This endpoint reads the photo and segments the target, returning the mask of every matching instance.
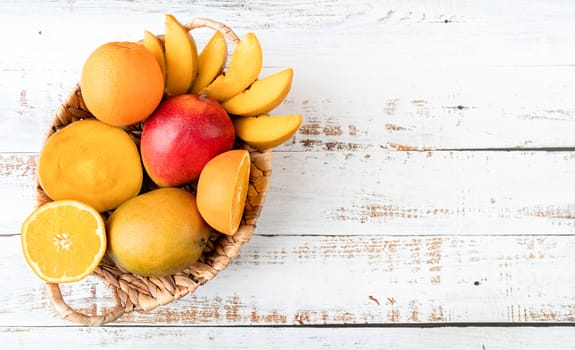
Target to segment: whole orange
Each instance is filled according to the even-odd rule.
[[[52,200],[74,199],[90,205],[100,212],[108,211],[115,208],[125,201],[137,195],[140,191],[143,180],[143,170],[137,146],[127,132],[121,128],[112,126],[95,119],[87,119],[74,122],[59,130],[49,137],[41,151],[38,160],[37,174],[41,187]]]
[[[114,126],[124,126],[144,120],[154,111],[162,99],[164,90],[164,79],[161,67],[151,52],[142,45],[131,42],[109,42],[99,47],[91,53],[84,64],[81,79],[81,90],[84,101],[88,109],[97,119]]]

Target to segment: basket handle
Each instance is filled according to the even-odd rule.
[[[47,283],[47,290],[50,301],[59,315],[65,319],[81,324],[89,326],[100,326],[115,321],[124,314],[125,310],[118,295],[116,288],[110,288],[115,305],[108,311],[100,315],[87,315],[79,312],[73,309],[64,301],[59,285],[52,283]]]
[[[192,30],[198,28],[207,27],[212,29],[216,31],[220,31],[227,39],[231,41],[234,46],[238,46],[240,39],[232,29],[226,25],[220,22],[207,18],[195,18],[190,22],[184,25],[188,30]]]

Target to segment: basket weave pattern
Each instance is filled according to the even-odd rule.
[[[271,151],[258,151],[239,143],[233,148],[245,148],[250,151],[251,163],[249,186],[245,209],[239,230],[232,237],[213,231],[201,257],[197,263],[174,275],[157,277],[146,277],[133,274],[119,267],[106,255],[92,274],[97,277],[110,289],[115,305],[99,315],[85,315],[71,308],[63,299],[59,286],[55,284],[47,284],[48,296],[55,309],[61,317],[77,323],[93,326],[99,326],[116,320],[124,314],[138,310],[148,311],[181,298],[213,278],[222,270],[238,255],[243,244],[249,241],[255,228],[256,222],[262,208],[270,182],[271,170]],[[83,102],[80,85],[77,85],[58,110],[51,123],[45,139],[65,126],[78,120],[94,118]],[[237,38],[229,28],[219,23],[199,18],[199,21],[191,22],[193,27],[217,25],[215,29]],[[125,128],[138,146],[142,129],[144,123],[138,123]],[[37,191],[36,204],[40,206],[51,201],[37,181],[36,186]],[[156,187],[149,179],[145,179],[142,192],[146,192]],[[186,186],[185,190],[194,191],[193,186]],[[110,214],[104,213],[105,218]]]

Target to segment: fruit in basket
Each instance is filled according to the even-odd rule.
[[[232,235],[237,231],[240,224],[244,209],[247,196],[250,171],[250,157],[248,151],[239,149],[235,149],[218,155],[209,161],[202,171],[197,184],[197,204],[199,212],[207,223],[213,228],[220,232],[228,235]]]
[[[164,51],[164,45],[162,40],[149,31],[145,30],[144,35],[143,43],[144,47],[152,53],[160,66],[165,80],[166,76],[166,63]]]
[[[161,188],[138,196],[127,201],[114,211],[107,221],[108,241],[108,253],[117,265],[130,272],[144,276],[155,276],[170,275],[180,271],[192,265],[199,259],[211,232],[211,228],[207,225],[198,212],[196,204],[196,197],[188,191],[178,188]]]
[[[289,68],[266,77],[260,80],[255,81],[249,88],[221,104],[227,112],[231,114],[245,116],[254,116],[264,114],[269,112],[281,103],[286,97],[290,91],[293,75],[293,70]]]
[[[232,148],[235,140],[235,132],[233,123],[228,115],[218,102],[206,96],[200,96],[192,94],[185,94],[166,99],[144,124],[141,140],[141,153],[144,166],[151,179],[161,187],[184,185],[198,179],[202,169],[209,160],[219,154]]]
[[[26,261],[36,275],[44,281],[50,283],[62,283],[79,281],[91,273],[98,265],[106,251],[106,235],[104,221],[98,212],[90,206],[82,202],[70,200],[51,201],[41,206],[32,212],[23,223],[21,231],[21,244]]]
[[[168,14],[165,18],[165,34],[164,38],[165,44],[165,55],[167,68],[166,79],[166,93],[170,96],[174,96],[186,93],[191,87],[198,72],[198,56],[195,41],[186,27],[179,23],[175,17]]]
[[[153,112],[162,99],[164,90],[164,80],[162,71],[153,54],[142,45],[131,42],[111,42],[102,45],[92,52],[84,64],[81,76],[81,88],[84,101],[88,109],[97,119],[114,126],[123,126],[135,123],[145,119]]]
[[[220,75],[210,84],[198,93],[205,94],[219,101],[225,101],[243,91],[251,85],[257,78],[261,71],[263,58],[262,51],[259,41],[254,33],[248,33],[239,43],[237,47],[233,51],[229,66],[226,72]]]
[[[207,282],[226,266],[252,234],[269,185],[271,166],[271,151],[248,153],[240,149],[223,151],[209,160],[214,163],[200,171],[206,177],[183,188],[169,187],[150,191],[150,186],[126,200],[112,212],[100,213],[89,204],[71,200],[57,200],[42,206],[51,199],[38,187],[37,205],[43,205],[27,219],[22,229],[22,246],[31,268],[48,267],[48,273],[43,278],[49,282],[48,293],[55,310],[64,318],[87,325],[100,325],[114,321],[123,314],[135,310],[150,310],[194,291],[199,284]],[[88,199],[99,196],[117,198],[126,185],[116,188],[116,180],[123,181],[124,175],[142,181],[132,166],[133,157],[130,153],[136,144],[122,145],[110,131],[99,130],[94,121],[118,131],[123,130],[95,120],[76,121],[78,117],[88,118],[89,112],[83,102],[79,84],[58,110],[50,129],[62,138],[50,152],[49,162],[54,163],[60,172],[57,176],[42,177],[53,185],[59,176],[74,185],[75,181],[67,178],[71,174],[78,178],[80,183],[73,192],[87,195]],[[223,107],[208,97],[182,95],[176,98],[197,100],[189,103],[177,102],[162,113],[175,114],[158,118],[163,120],[149,128],[150,134],[141,138],[143,148],[150,152],[149,169],[175,168],[188,162],[184,159],[190,151],[198,156],[191,162],[197,167],[196,161],[228,141],[230,149],[234,141],[234,126]],[[94,275],[102,278],[116,295],[120,288],[124,294],[144,296],[130,299],[127,305],[125,298],[114,298],[115,306],[93,316],[76,313],[64,302],[58,283],[82,279],[95,268],[106,249],[113,260],[105,259]],[[245,83],[243,74],[255,68],[235,64],[234,73],[221,72],[221,63],[210,62],[209,69],[219,68],[220,77],[229,76],[220,82],[225,94]],[[233,42],[239,41],[231,29],[221,23],[198,17],[185,26],[190,29],[208,27],[221,32]],[[155,65],[161,73],[163,48],[160,37],[148,34],[147,52],[158,59]],[[232,239],[220,239],[204,219],[198,208],[200,202],[204,209],[204,214],[222,232],[232,234],[237,231],[241,220],[244,225]],[[143,127],[153,125],[151,116],[147,121],[130,124],[125,128],[137,140]],[[93,125],[79,135],[68,131],[89,122]],[[193,149],[190,139],[190,135],[199,137],[199,150]],[[163,173],[170,179],[179,178],[178,169]],[[125,283],[125,270],[133,272],[132,280],[139,283]],[[118,159],[109,155],[110,148],[127,164],[117,166]],[[100,155],[92,149],[101,147],[102,139],[107,146]],[[155,150],[167,151],[164,158],[156,158]],[[201,186],[201,200],[192,192]],[[209,255],[202,256],[202,251],[209,242]],[[257,73],[247,85],[236,93],[241,92],[257,79]],[[106,237],[102,216],[108,217]],[[114,122],[125,120],[123,115],[116,115]],[[78,247],[78,242],[89,242],[88,246]],[[110,99],[110,109],[119,102]],[[169,106],[171,98],[162,95]],[[67,129],[71,139],[63,138]],[[44,146],[54,142],[50,137]],[[142,169],[136,147],[136,158]],[[69,252],[74,255],[72,259],[66,258]],[[133,78],[133,86],[141,82]],[[39,169],[44,161],[41,153]],[[59,160],[61,150],[65,161]],[[194,132],[184,131],[191,126]],[[60,271],[73,271],[63,275]],[[102,60],[106,64],[117,64]],[[41,186],[40,175],[37,185]],[[143,99],[136,99],[135,105]]]
[[[212,82],[218,75],[222,74],[226,64],[228,51],[227,44],[224,36],[220,31],[216,31],[205,46],[198,58],[198,74],[190,91],[192,93],[196,94]]]
[[[139,193],[143,179],[143,172],[139,153],[136,145],[127,132],[118,127],[111,126],[95,119],[90,119],[74,122],[69,124],[49,137],[40,153],[37,168],[39,182],[42,188],[52,200],[70,199],[79,200],[93,207],[100,212],[115,208],[123,202]]]
[[[249,117],[238,117],[234,118],[234,124],[237,136],[247,144],[258,149],[263,150],[276,147],[285,142],[292,137],[299,128],[302,122],[302,115],[295,115],[272,116],[265,115]]]

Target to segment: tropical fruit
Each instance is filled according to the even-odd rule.
[[[94,119],[75,121],[50,136],[41,151],[39,157],[37,170],[39,183],[48,196],[53,200],[70,199],[78,200],[87,204],[102,212],[115,208],[123,202],[139,193],[143,180],[143,173],[139,153],[135,143],[123,129],[109,125]]]
[[[254,33],[248,33],[240,42],[234,51],[230,60],[229,67],[225,73],[220,75],[210,84],[198,93],[205,94],[219,101],[224,101],[238,94],[250,86],[257,78],[262,68],[263,58],[261,46],[257,37]]]
[[[190,91],[192,93],[196,94],[208,85],[219,75],[224,71],[228,52],[227,43],[224,36],[221,32],[217,31],[213,35],[204,48],[198,58],[198,74]]]
[[[21,242],[24,255],[27,262],[37,276],[46,282],[53,283],[62,283],[79,281],[89,275],[98,265],[106,251],[106,237],[104,221],[100,215],[95,209],[84,203],[72,200],[62,200],[47,203],[33,211],[23,223],[21,231]]]
[[[165,55],[167,72],[166,73],[166,91],[167,95],[174,96],[186,93],[191,87],[195,79],[198,72],[198,56],[195,41],[186,28],[172,15],[169,14],[165,16]]]
[[[164,80],[161,68],[153,54],[142,45],[131,42],[110,42],[100,46],[90,54],[83,66],[81,80],[81,88],[84,101],[89,111],[98,119],[111,125],[118,126],[123,126],[135,123],[145,119],[150,115],[161,101],[164,90]]]
[[[164,48],[164,44],[162,40],[149,31],[145,30],[144,35],[143,44],[145,48],[153,54],[161,68],[163,75],[165,81],[166,75],[166,62]]]
[[[211,233],[236,234],[241,223],[248,195],[251,165],[248,148],[269,149],[284,143],[296,133],[302,122],[301,115],[268,116],[269,112],[284,101],[292,87],[293,69],[288,68],[261,78],[263,59],[262,47],[255,33],[247,33],[241,40],[225,25],[208,19],[198,18],[185,25],[168,13],[164,21],[165,35],[155,35],[145,30],[143,42],[108,42],[96,48],[83,64],[80,84],[73,97],[82,97],[84,104],[74,105],[82,114],[71,113],[72,120],[62,119],[64,126],[54,125],[55,132],[46,140],[38,159],[38,184],[51,202],[40,206],[27,218],[22,227],[22,245],[26,259],[36,274],[46,282],[57,283],[80,280],[94,270],[107,250],[111,259],[121,268],[140,276],[162,276],[176,273],[198,262]],[[199,54],[191,30],[208,26],[216,31]],[[233,42],[233,52],[228,52],[227,40]],[[150,181],[142,191],[144,176]]]
[[[292,114],[294,115],[272,116],[265,115],[250,117],[240,117],[234,118],[234,123],[236,135],[247,144],[258,149],[263,150],[276,147],[291,138],[297,131],[302,123],[302,119],[301,115]]]
[[[235,136],[233,123],[228,115],[218,102],[206,96],[201,96],[190,94],[184,94],[168,98],[164,100],[150,118],[145,121],[141,138],[141,155],[144,166],[148,174],[154,182],[160,186],[178,186],[190,183],[198,179],[202,169],[209,160],[218,154],[231,149],[234,144]]]
[[[153,276],[170,275],[180,271],[193,264],[199,259],[211,232],[211,228],[205,223],[198,211],[194,194],[179,188],[160,188],[135,197],[125,202],[112,213],[107,222],[109,255],[117,265],[130,272],[144,276]]]
[[[201,215],[208,224],[219,232],[229,235],[233,235],[238,230],[244,210],[248,189],[250,169],[250,160],[249,151],[237,149],[222,153],[212,159],[206,164],[201,173],[197,185],[197,205]]]
[[[199,18],[184,26],[171,15],[166,15],[166,27],[165,44],[162,50],[160,37],[153,36],[147,31],[144,42],[160,61],[165,57],[167,68],[166,94],[169,96],[191,94],[208,97],[219,102],[225,111],[232,117],[250,117],[247,121],[233,122],[243,129],[236,135],[249,145],[261,149],[273,148],[285,142],[296,133],[302,121],[294,116],[271,120],[266,116],[285,100],[292,86],[293,76],[293,68],[287,68],[258,79],[262,69],[263,55],[259,40],[254,33],[248,33],[241,40],[224,25],[207,19]],[[147,146],[143,146],[144,165],[154,162],[162,166],[150,166],[148,171],[155,182],[161,186],[180,185],[181,181],[176,182],[166,181],[162,178],[175,178],[178,171],[173,171],[163,163],[166,157],[157,157],[161,161],[147,161]],[[198,56],[192,33],[194,29],[205,26],[210,27],[216,31]],[[226,39],[230,39],[235,46],[227,70],[226,65],[228,50]],[[201,161],[187,162],[200,170],[205,163],[205,156]],[[196,172],[196,177],[180,176],[189,178],[186,183],[198,177]],[[187,138],[177,137],[183,144]],[[170,41],[175,48],[170,49]],[[173,156],[172,159],[185,157]],[[160,171],[166,175],[157,175]],[[169,88],[173,85],[180,88]],[[182,149],[181,153],[188,153]],[[252,121],[257,117],[257,122]]]
[[[264,114],[269,112],[283,102],[290,90],[293,77],[293,71],[290,67],[285,70],[275,73],[253,83],[249,88],[226,101],[222,105],[227,112],[231,114],[243,116],[254,116]]]

